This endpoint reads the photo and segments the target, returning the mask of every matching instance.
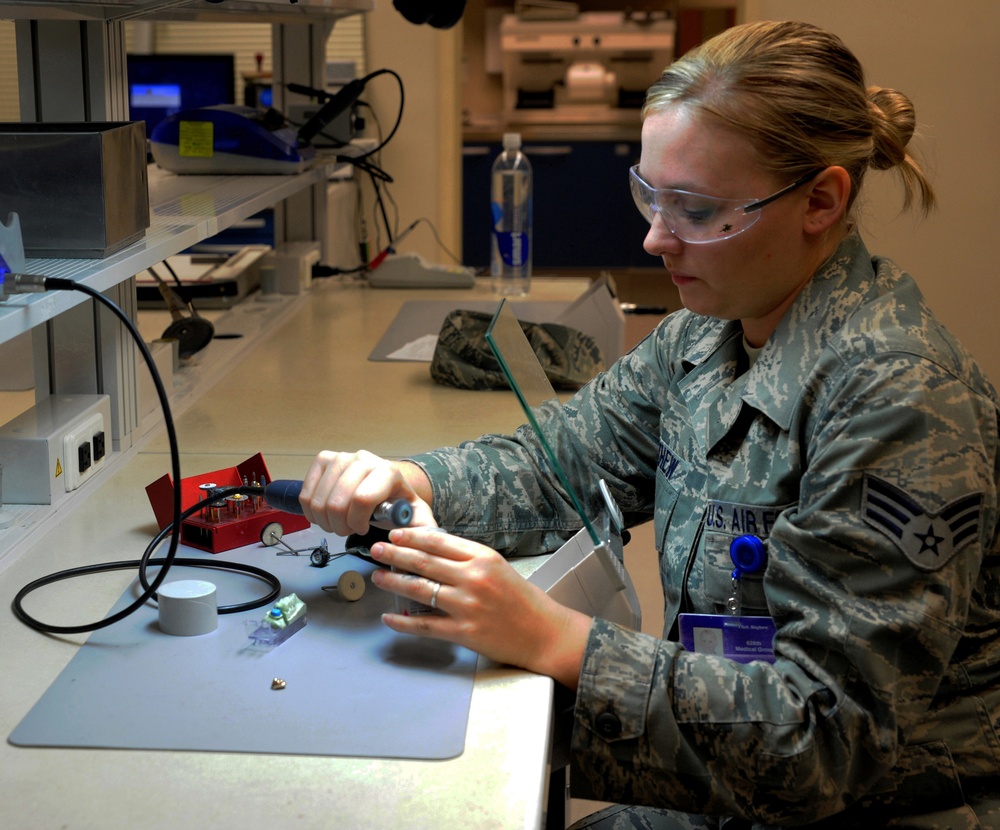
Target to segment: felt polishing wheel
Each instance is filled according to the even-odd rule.
[[[208,345],[214,335],[214,325],[209,321],[200,317],[186,317],[172,322],[163,333],[163,338],[177,340],[179,347],[179,355],[183,358],[190,357]]]
[[[356,601],[364,595],[365,591],[365,583],[364,578],[359,572],[353,571],[345,571],[338,580],[337,587],[340,594],[345,599],[349,601]]]

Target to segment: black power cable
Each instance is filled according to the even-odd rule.
[[[399,87],[400,101],[395,122],[388,135],[374,148],[362,154],[355,156],[338,156],[336,160],[351,163],[356,163],[378,153],[390,142],[399,128],[403,114],[405,99],[405,90],[401,76],[393,70],[388,68],[383,68],[370,73],[361,80],[363,84],[383,74],[388,74],[395,78]]]
[[[119,306],[96,290],[68,279],[43,277],[32,275],[8,274],[5,281],[10,293],[39,292],[54,290],[72,290],[81,292],[102,303],[116,315],[130,333],[150,371],[163,412],[171,459],[171,471],[173,482],[173,505],[171,522],[155,537],[139,560],[104,563],[63,570],[35,580],[22,588],[12,601],[12,611],[19,620],[33,629],[49,634],[71,634],[89,632],[107,627],[129,616],[158,595],[157,591],[173,565],[178,565],[246,573],[270,585],[273,589],[263,598],[235,605],[220,607],[218,613],[235,613],[260,607],[272,603],[281,593],[280,581],[267,571],[241,563],[176,557],[182,521],[210,501],[237,492],[260,494],[260,488],[233,488],[182,511],[181,502],[182,494],[179,449],[168,397],[152,356],[134,323]],[[69,578],[137,567],[143,590],[139,597],[123,609],[98,621],[74,625],[53,625],[37,619],[24,610],[23,601],[29,594],[42,587]],[[163,559],[152,559],[153,554],[169,534],[171,540]],[[146,576],[147,567],[158,567],[159,571],[151,581]]]

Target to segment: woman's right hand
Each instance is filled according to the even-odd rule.
[[[300,501],[305,517],[325,530],[343,536],[353,533],[363,534],[369,532],[371,515],[382,502],[403,498],[413,506],[412,526],[436,526],[430,503],[431,497],[430,483],[419,466],[408,462],[392,462],[365,451],[350,453],[324,451],[317,455],[306,474],[300,496]]]

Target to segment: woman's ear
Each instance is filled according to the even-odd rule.
[[[840,222],[846,213],[851,193],[851,182],[849,174],[843,167],[831,166],[822,171],[808,186],[808,207],[804,219],[804,230],[811,234],[823,233]]]

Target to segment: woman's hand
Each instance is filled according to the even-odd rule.
[[[367,452],[343,453],[323,451],[316,458],[304,477],[300,500],[305,517],[325,530],[343,536],[368,533],[372,513],[385,500],[407,499],[413,506],[413,525],[432,526],[436,524],[430,504],[431,496],[430,483],[418,466],[405,462],[392,462]]]
[[[501,555],[484,545],[452,536],[432,528],[410,527],[391,531],[389,542],[373,544],[371,555],[377,562],[400,572],[376,571],[372,581],[379,587],[434,608],[442,613],[417,615],[384,614],[384,623],[397,632],[427,636],[452,642],[496,660],[549,676],[575,690],[592,619],[555,602],[536,586],[523,579]]]

